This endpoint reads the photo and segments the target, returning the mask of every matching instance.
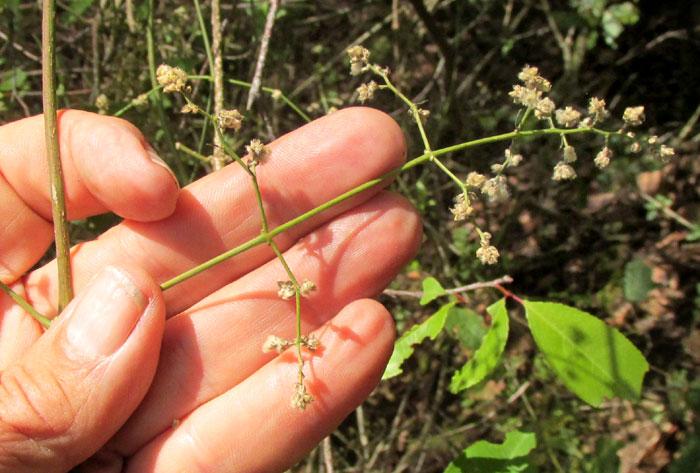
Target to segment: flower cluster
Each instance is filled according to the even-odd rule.
[[[627,107],[623,114],[623,120],[626,126],[638,126],[642,124],[645,118],[644,111],[644,106]]]
[[[184,114],[188,114],[190,113],[195,114],[199,113],[199,108],[196,104],[189,102],[188,102],[181,108],[180,112]]]
[[[261,140],[257,139],[252,139],[250,144],[246,146],[246,150],[249,155],[251,159],[251,163],[258,164],[269,156],[271,152],[269,148],[263,144]]]
[[[300,382],[294,384],[294,393],[291,400],[291,406],[296,409],[303,411],[307,408],[306,407],[314,401],[313,397],[309,394],[304,384]]]
[[[594,160],[594,164],[600,169],[606,168],[609,164],[612,156],[612,152],[609,147],[605,146],[596,156]]]
[[[498,175],[485,181],[481,187],[481,193],[487,197],[490,202],[497,203],[506,201],[510,194],[507,183],[506,177],[503,175]]]
[[[466,219],[472,214],[474,210],[465,194],[461,193],[455,197],[455,206],[449,210],[454,214],[454,221],[461,221]]]
[[[571,128],[576,127],[581,119],[581,113],[575,110],[572,106],[567,106],[563,109],[556,110],[555,114],[555,118],[558,124],[567,128]]]
[[[272,352],[281,353],[288,348],[296,343],[294,339],[289,340],[273,335],[269,335],[263,344],[262,349],[263,353],[268,353]],[[320,344],[320,341],[312,335],[308,336],[302,336],[300,340],[300,345],[311,351],[315,351]]]
[[[539,75],[539,71],[537,67],[525,66],[517,76],[524,85],[514,85],[512,90],[509,94],[515,103],[521,104],[528,108],[537,110],[542,109],[540,114],[547,115],[546,110],[550,108],[550,102],[553,110],[554,104],[548,99],[543,99],[543,94],[547,92],[551,89],[551,83],[546,79]],[[540,107],[540,102],[545,101]],[[552,114],[550,109],[549,114]]]
[[[287,300],[295,296],[295,289],[293,281],[286,281],[278,280],[278,288],[279,286],[278,294],[283,300]],[[317,288],[316,284],[308,279],[304,279],[302,283],[299,288],[299,292],[301,296],[305,297],[309,297],[310,293],[316,290]]]
[[[374,93],[378,87],[377,83],[375,81],[371,81],[367,84],[363,84],[356,89],[359,95],[359,99],[361,103],[363,103],[368,100],[372,100]]]
[[[427,119],[430,115],[430,111],[425,109],[417,108],[415,114],[412,109],[409,109],[408,112],[417,123],[420,119],[420,123],[424,124],[427,120]]]
[[[275,352],[280,353],[287,349],[288,347],[293,345],[295,343],[293,341],[287,340],[277,336],[273,335],[269,335],[263,344],[262,350],[264,354],[265,353]]]
[[[185,90],[187,79],[187,75],[185,71],[178,67],[173,67],[166,64],[162,64],[157,68],[156,75],[157,82],[162,86],[165,93],[176,92],[182,92]]]
[[[217,116],[217,123],[220,129],[232,129],[237,132],[241,128],[244,117],[238,110],[232,109],[234,110],[221,110]]]
[[[369,50],[359,45],[357,45],[347,50],[347,52],[350,57],[351,75],[355,76],[361,74],[365,70],[367,65],[369,62],[370,54]]]
[[[576,173],[572,166],[563,161],[559,161],[554,167],[553,172],[552,179],[556,181],[565,180],[571,180],[576,178]]]
[[[482,232],[480,240],[480,248],[476,251],[476,255],[479,260],[484,264],[494,264],[498,261],[499,255],[498,249],[490,244],[490,240],[492,236],[489,232]]]

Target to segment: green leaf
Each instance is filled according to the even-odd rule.
[[[533,302],[525,300],[523,304],[533,337],[554,370],[570,390],[586,402],[598,407],[605,398],[620,397],[630,400],[638,400],[643,379],[649,367],[645,358],[633,344],[621,333],[590,314],[559,303]]]
[[[492,317],[492,324],[481,345],[470,361],[465,364],[461,369],[453,375],[449,389],[453,394],[478,384],[496,368],[505,347],[509,330],[509,324],[507,312],[505,306],[505,297],[490,306],[487,310]]]
[[[631,302],[638,302],[644,299],[648,293],[654,286],[652,279],[652,269],[640,260],[636,259],[626,264],[624,272],[624,279],[623,283],[625,298]]]
[[[28,74],[22,70],[18,68],[14,69],[2,75],[3,79],[0,83],[0,91],[9,92],[15,90],[22,90],[26,89]]]
[[[629,1],[618,4],[614,4],[608,7],[607,11],[622,24],[627,25],[632,25],[637,23],[640,18],[640,14],[638,8]]]
[[[444,325],[448,312],[457,302],[456,300],[444,305],[424,322],[413,327],[395,342],[394,350],[383,375],[381,379],[389,379],[402,373],[401,364],[413,354],[413,345],[420,343],[428,336],[432,341],[441,331]]]
[[[526,433],[517,431],[507,432],[504,442],[500,445],[484,441],[479,441],[464,450],[461,455],[448,465],[443,473],[497,473],[534,472],[535,468],[530,463],[526,456],[536,447],[536,438],[534,433]]]
[[[471,310],[459,307],[453,307],[449,312],[446,320],[444,330],[448,332],[459,340],[460,345],[472,353],[478,349],[481,345],[484,337],[488,331],[484,324],[484,320],[482,316]]]
[[[95,0],[71,0],[70,7],[77,15],[81,15],[93,4]]]
[[[435,278],[429,277],[424,279],[422,283],[423,292],[422,296],[420,300],[420,305],[426,305],[433,300],[443,295],[447,294],[445,290]]]

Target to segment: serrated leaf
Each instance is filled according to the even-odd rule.
[[[533,302],[525,300],[523,304],[532,334],[538,346],[555,372],[559,376],[569,389],[586,402],[594,406],[599,406],[605,398],[620,397],[630,400],[638,400],[643,379],[649,367],[645,358],[633,344],[617,330],[588,313],[559,303]]]
[[[428,303],[441,296],[447,294],[445,290],[439,282],[435,278],[429,277],[423,280],[422,285],[423,293],[419,303],[422,305],[427,305]]]
[[[496,368],[505,347],[509,330],[509,324],[507,312],[505,306],[505,297],[490,306],[487,311],[492,317],[492,324],[481,345],[472,358],[457,372],[453,375],[449,389],[453,394],[478,384]]]
[[[652,269],[640,260],[636,259],[626,264],[624,272],[624,276],[623,285],[625,297],[629,302],[638,302],[644,299],[648,293],[654,286],[652,279]]]
[[[409,358],[414,352],[413,345],[420,343],[428,336],[432,341],[442,331],[448,312],[457,302],[456,300],[444,305],[424,322],[413,327],[396,341],[392,355],[383,374],[382,379],[389,379],[402,373],[401,366],[405,360]]]
[[[526,457],[536,446],[536,438],[534,433],[526,433],[517,431],[507,432],[504,442],[500,445],[484,441],[479,441],[464,450],[461,455],[448,465],[444,473],[498,473],[535,472],[534,468]]]

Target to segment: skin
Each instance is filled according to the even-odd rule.
[[[261,225],[250,179],[235,163],[180,190],[169,170],[149,158],[147,142],[133,126],[123,120],[67,110],[59,116],[59,135],[70,219],[112,211],[127,219],[95,240],[75,246],[71,256],[77,297],[47,332],[2,293],[0,303],[0,471],[51,471],[130,472],[281,472],[295,463],[336,427],[377,385],[393,347],[394,328],[390,313],[371,298],[380,292],[415,254],[421,239],[420,219],[405,198],[374,187],[275,238],[297,278],[313,280],[319,288],[302,304],[303,333],[314,333],[321,345],[314,354],[306,353],[306,384],[315,401],[303,412],[289,406],[297,368],[295,353],[263,353],[260,346],[269,334],[290,338],[295,334],[294,302],[277,297],[277,279],[288,279],[270,249],[261,245],[162,293],[157,284],[258,235]],[[272,156],[257,169],[262,193],[271,228],[404,163],[405,140],[395,121],[375,109],[351,108],[323,117],[271,143]],[[45,314],[55,316],[57,289],[55,262],[25,274],[51,244],[52,232],[41,116],[0,126],[0,278]],[[108,307],[115,319],[99,318],[93,334],[121,340],[116,351],[87,357],[71,348],[69,330],[84,312],[113,294],[99,284],[105,273],[124,275],[133,297]],[[133,325],[118,323],[127,309],[139,315]]]

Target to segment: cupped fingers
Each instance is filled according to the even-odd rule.
[[[59,141],[65,188],[67,217],[72,220],[110,211],[129,219],[148,221],[161,219],[174,211],[178,190],[177,181],[165,163],[159,158],[134,126],[123,120],[80,111],[69,110],[59,112]],[[39,260],[53,240],[53,234],[50,189],[43,126],[43,116],[36,116],[0,126],[0,236],[0,280],[6,283],[14,281]]]
[[[289,279],[280,262],[274,260],[213,294],[189,310],[169,320],[166,326],[159,368],[150,391],[131,419],[115,438],[110,447],[127,456],[152,438],[170,427],[173,420],[181,417],[240,383],[274,357],[274,353],[263,353],[262,346],[269,334],[292,340],[296,332],[295,299],[283,300],[278,294],[278,281]],[[317,289],[301,301],[302,329],[304,334],[323,325],[351,301],[377,295],[415,254],[421,239],[420,221],[412,206],[402,197],[394,194],[382,193],[316,230],[283,254],[298,281],[307,279],[316,283]]]
[[[174,210],[178,186],[175,176],[149,145],[138,129],[124,120],[76,110],[65,110],[58,113],[58,134],[65,189],[68,220],[72,220],[111,211],[125,218],[143,221],[157,220],[169,215]],[[37,214],[50,222],[52,215],[43,116],[39,115],[0,126],[0,171],[22,200]]]
[[[51,224],[31,209],[18,195],[1,174],[0,176],[0,227],[0,281],[9,284],[15,281],[35,263],[47,249],[53,240],[53,228]]]
[[[366,398],[378,383],[393,347],[394,329],[391,317],[383,306],[371,300],[359,300],[349,305],[313,334],[320,340],[320,348],[307,357],[304,383],[314,401],[303,411],[291,406],[290,400],[294,392],[298,365],[292,348],[266,365],[240,384],[200,407],[183,419],[178,426],[160,435],[127,462],[126,472],[146,472],[161,473],[179,471],[216,473],[233,471],[258,472],[281,472],[299,460],[338,425],[350,412]]]

